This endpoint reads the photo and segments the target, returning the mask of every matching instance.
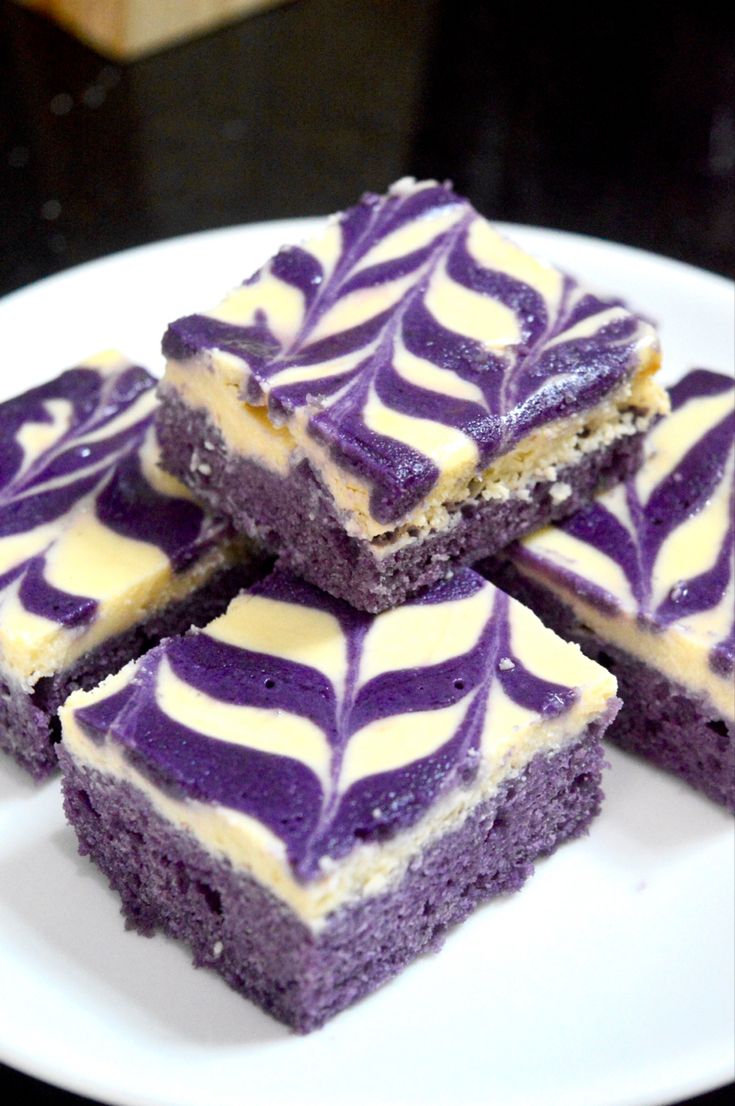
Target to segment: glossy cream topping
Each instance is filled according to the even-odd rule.
[[[520,570],[556,592],[595,633],[659,669],[691,691],[705,695],[725,717],[735,718],[734,654],[735,632],[734,510],[735,504],[735,387],[730,377],[695,369],[671,390],[672,414],[658,423],[649,436],[646,461],[636,476],[603,495],[564,523],[543,529],[520,543],[511,556]]]
[[[224,525],[204,515],[183,486],[160,469],[153,423],[155,381],[144,369],[134,366],[117,353],[107,353],[66,372],[54,380],[0,406],[0,663],[7,677],[28,691],[41,678],[63,669],[110,636],[122,632],[165,603],[186,596],[229,557]]]
[[[371,484],[343,468],[326,450],[316,459],[312,448],[311,458],[340,511],[344,525],[349,535],[372,542],[375,558],[385,557],[411,538],[447,528],[460,518],[455,508],[469,499],[505,499],[515,496],[530,498],[537,483],[555,481],[562,470],[580,462],[586,455],[647,428],[654,416],[666,410],[665,397],[652,377],[640,372],[591,408],[534,428],[509,451],[497,458],[481,473],[463,471],[454,482],[442,481],[394,527],[375,521],[370,510]],[[204,410],[229,451],[253,461],[284,478],[306,455],[287,425],[274,428],[262,408],[243,403],[239,395],[242,373],[227,355],[215,355],[219,369],[215,375],[207,364],[168,362],[163,394],[173,390],[188,406]],[[204,452],[195,454],[191,464],[209,466],[206,449],[214,444],[206,442]]]
[[[363,537],[386,533],[432,504],[460,499],[471,480],[537,430],[594,407],[618,390],[641,417],[662,409],[662,390],[645,379],[658,367],[658,344],[654,329],[617,302],[597,298],[551,266],[532,257],[500,235],[447,186],[405,180],[383,197],[368,195],[304,246],[285,248],[210,314],[186,317],[170,326],[163,343],[169,362],[165,385],[186,393],[186,373],[203,369],[214,382],[221,376],[240,404],[244,422],[229,422],[228,432],[248,442],[253,410],[266,415],[248,449],[271,467],[284,468],[292,451],[308,459]],[[278,429],[282,435],[271,447],[267,437]],[[191,386],[206,397],[204,381]]]
[[[168,819],[194,833],[206,847],[252,872],[316,926],[345,899],[376,891],[401,874],[414,851],[458,821],[539,753],[560,749],[607,709],[616,692],[614,678],[541,625],[533,614],[466,569],[413,603],[377,616],[365,615],[291,577],[277,573],[234,600],[227,612],[201,632],[168,642],[90,693],[74,693],[63,709],[64,742],[76,759],[136,784]]]

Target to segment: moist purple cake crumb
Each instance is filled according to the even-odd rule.
[[[585,457],[582,461],[558,472],[555,480],[537,484],[529,498],[513,497],[502,503],[477,498],[453,506],[451,526],[376,560],[368,542],[347,535],[331,500],[306,460],[284,480],[241,455],[229,453],[219,430],[203,410],[190,408],[174,394],[168,394],[157,415],[157,430],[166,469],[186,483],[203,503],[231,518],[235,526],[280,554],[280,564],[360,609],[375,613],[392,608],[447,575],[448,566],[457,567],[494,554],[518,536],[552,520],[563,518],[589,500],[597,491],[611,486],[634,472],[640,463],[643,433],[625,436]],[[569,485],[569,496],[558,503],[552,496],[552,487],[560,483]],[[208,443],[205,472],[195,463],[203,441]]]
[[[61,745],[65,811],[79,838],[79,849],[99,865],[120,897],[128,926],[147,936],[159,930],[190,945],[195,965],[214,968],[233,988],[300,1033],[309,1032],[389,979],[420,954],[439,949],[448,930],[493,896],[519,889],[533,870],[533,863],[565,841],[582,835],[600,808],[603,758],[600,736],[618,705],[612,705],[607,716],[592,722],[577,742],[552,755],[536,755],[523,772],[475,810],[460,827],[428,847],[399,883],[388,891],[337,910],[316,935],[259,883],[203,849],[192,836],[162,818],[137,788],[78,764]]]
[[[614,743],[672,773],[716,802],[735,812],[735,727],[730,720],[720,716],[704,698],[698,697],[657,670],[610,643],[598,640],[592,632],[578,623],[570,609],[546,589],[525,577],[505,558],[495,558],[477,566],[479,571],[535,611],[545,624],[567,640],[576,642],[590,658],[605,666],[616,676],[624,706],[605,734]]]
[[[164,638],[183,633],[193,625],[203,625],[223,610],[230,598],[265,571],[266,560],[253,557],[249,562],[219,571],[201,589],[153,614],[143,622],[104,642],[96,649],[83,656],[69,669],[39,680],[31,695],[13,692],[0,680],[0,749],[9,754],[38,782],[57,770],[56,744],[59,738],[59,724],[55,713],[68,695],[78,688],[89,689],[133,659],[138,658]]]

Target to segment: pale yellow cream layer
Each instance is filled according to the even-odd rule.
[[[472,484],[486,497],[504,496],[522,487],[530,489],[555,462],[555,450],[579,455],[581,447],[565,439],[594,428],[595,412],[574,420],[575,430],[562,419],[531,435],[480,473],[477,444],[469,434],[431,418],[409,416],[384,404],[373,388],[362,413],[367,427],[432,459],[439,476],[428,497],[406,516],[386,527],[370,514],[370,486],[338,466],[309,432],[312,416],[338,401],[353,385],[303,405],[286,418],[267,415],[268,397],[275,388],[312,381],[318,397],[319,383],[367,359],[384,333],[341,359],[289,366],[289,354],[351,330],[391,309],[399,322],[408,291],[425,283],[424,306],[440,325],[479,344],[482,349],[506,362],[510,377],[523,339],[518,313],[494,297],[478,293],[453,278],[447,267],[444,244],[461,232],[470,258],[485,271],[505,273],[539,294],[552,320],[557,318],[565,286],[564,277],[555,267],[526,253],[462,203],[451,201],[418,219],[411,220],[374,244],[347,276],[430,246],[439,236],[450,235],[413,273],[341,294],[318,318],[312,329],[306,299],[296,287],[278,277],[271,263],[263,267],[255,279],[233,291],[210,315],[240,326],[257,326],[264,319],[279,343],[284,364],[259,385],[262,406],[242,403],[252,381],[247,357],[210,349],[193,364],[168,363],[165,386],[176,389],[189,405],[209,411],[231,449],[284,476],[303,456],[309,459],[343,513],[347,531],[356,538],[398,537],[397,528],[431,531],[446,524],[442,509],[465,499]],[[612,436],[627,432],[616,409],[628,401],[655,416],[667,408],[663,391],[647,379],[659,364],[658,339],[651,325],[638,320],[636,335],[624,340],[633,346],[634,377],[601,407],[613,419]],[[407,351],[398,325],[391,334],[393,368],[407,381],[437,395],[470,400],[488,410],[482,390],[450,369],[440,367]],[[341,228],[336,217],[301,247],[316,258],[323,270],[322,285],[330,279],[341,250]],[[558,342],[589,337],[619,317],[630,317],[623,307],[614,307],[590,316],[545,343],[550,348]],[[390,188],[390,194],[404,198],[435,184],[406,178]],[[585,290],[571,291],[570,310]]]
[[[735,719],[735,690],[732,680],[715,672],[708,663],[711,649],[729,635],[735,609],[735,566],[731,567],[729,583],[717,606],[681,618],[661,632],[646,629],[640,622],[641,611],[625,574],[615,560],[598,549],[551,525],[524,539],[521,546],[540,562],[538,567],[522,557],[514,562],[522,573],[556,594],[572,609],[578,621],[590,628],[602,641],[607,641],[657,669],[694,693],[706,696],[721,715]],[[718,487],[700,512],[672,531],[660,548],[651,572],[649,610],[655,610],[677,586],[713,568],[729,529],[735,455],[731,454]],[[654,490],[704,434],[732,412],[733,392],[690,400],[652,430],[647,443],[647,458],[634,480],[639,501],[645,505]],[[610,616],[543,571],[545,565],[559,568],[595,582],[617,601],[619,612]],[[636,542],[636,529],[628,508],[623,484],[600,496],[598,501],[615,516]]]
[[[202,586],[218,571],[236,562],[243,549],[235,543],[211,549],[186,572],[175,574],[167,557],[158,548],[113,534],[88,517],[79,521],[79,529],[64,541],[59,556],[55,551],[53,581],[56,586],[74,592],[73,581],[85,585],[75,589],[98,601],[97,614],[89,625],[79,628],[68,628],[26,610],[19,599],[17,585],[12,586],[0,597],[0,667],[22,690],[31,691],[39,679],[67,669],[82,656],[109,639],[142,622],[169,604],[183,599]]]
[[[79,657],[204,585],[214,573],[236,561],[243,551],[242,540],[213,548],[183,573],[175,573],[167,555],[156,545],[126,537],[106,527],[98,518],[94,507],[99,489],[76,502],[71,511],[50,523],[0,541],[0,574],[35,555],[45,554],[44,576],[51,585],[67,593],[88,597],[99,604],[94,618],[87,626],[67,627],[26,610],[19,597],[20,578],[0,592],[0,667],[14,686],[30,692],[40,678],[68,669]],[[70,410],[64,402],[46,404],[52,423],[27,424],[17,439],[26,451],[26,468],[42,448],[49,448],[68,429]],[[161,493],[190,501],[192,493],[160,468],[158,446],[151,427],[140,450],[141,468],[148,483]],[[103,429],[78,438],[78,448],[119,432],[148,416],[155,402],[152,389]],[[82,363],[98,370],[116,372],[130,363],[112,350]],[[33,495],[78,477],[78,473],[34,485]],[[109,456],[86,472],[111,465]]]
[[[376,521],[370,511],[371,486],[335,463],[328,451],[307,431],[311,410],[303,407],[287,426],[273,427],[264,408],[247,404],[240,398],[245,376],[240,363],[232,355],[214,352],[211,366],[200,362],[179,363],[169,360],[164,387],[177,392],[188,406],[205,411],[223,437],[227,450],[253,461],[284,478],[305,456],[312,463],[342,514],[347,532],[362,540],[375,541],[375,556],[386,556],[419,532],[427,535],[451,524],[452,507],[470,498],[503,499],[516,495],[530,496],[536,483],[556,480],[558,471],[582,460],[584,456],[623,437],[645,430],[654,418],[668,410],[667,396],[651,375],[658,369],[658,355],[654,353],[642,369],[602,402],[585,412],[549,423],[534,430],[478,474],[477,445],[459,430],[388,410],[373,392],[366,408],[366,424],[374,429],[390,427],[390,435],[433,454],[444,465],[441,477],[428,496],[398,523],[387,526]],[[452,373],[452,383],[446,386],[440,378],[445,371],[432,366],[423,385],[430,384],[460,398],[476,398],[470,385]],[[407,351],[398,358],[398,370],[418,384],[421,371],[421,362]],[[193,467],[206,462],[206,450],[194,458]],[[570,492],[563,485],[557,490],[561,500]],[[643,417],[631,414],[630,407],[647,412]]]
[[[255,819],[217,805],[170,798],[158,790],[125,759],[113,739],[98,745],[89,739],[78,724],[75,712],[113,694],[136,676],[135,663],[90,692],[74,692],[61,711],[64,744],[79,763],[130,783],[146,795],[156,810],[176,827],[192,833],[208,851],[250,874],[292,908],[305,923],[317,931],[335,909],[358,898],[383,891],[403,876],[412,858],[439,837],[460,825],[479,803],[493,795],[504,781],[519,774],[536,754],[562,749],[605,710],[617,687],[614,678],[571,645],[561,641],[527,609],[513,602],[510,611],[511,650],[528,670],[542,678],[578,689],[572,709],[548,720],[510,700],[495,673],[487,691],[473,689],[452,707],[373,722],[351,737],[336,785],[338,795],[356,781],[430,755],[450,738],[479,693],[488,697],[476,777],[470,785],[454,789],[433,805],[417,823],[383,844],[361,843],[342,860],[323,857],[320,877],[305,883],[293,877],[282,841]],[[326,785],[328,751],[310,721],[286,712],[275,712],[267,725],[249,715],[240,726],[232,707],[201,692],[185,690],[169,665],[161,666],[156,695],[158,706],[209,736],[262,749],[275,748],[309,766]],[[237,643],[251,613],[254,621],[246,630],[247,646],[295,660],[294,635],[273,633],[272,619],[290,617],[275,600],[253,603],[253,597],[242,595],[212,627],[219,639]],[[405,637],[405,665],[464,651],[481,634],[492,590],[488,586],[471,598],[444,604],[444,644]],[[338,626],[326,623],[320,611],[298,613],[305,641],[322,643],[319,669],[340,675],[340,648],[324,640],[342,636]],[[362,665],[359,684],[396,664],[390,656],[383,665],[375,655],[385,642],[379,632],[366,645],[367,662]],[[377,617],[390,623],[392,634],[417,629],[411,606]],[[335,797],[325,786],[325,804]]]

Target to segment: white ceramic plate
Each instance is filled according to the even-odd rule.
[[[732,818],[686,787],[613,750],[605,806],[591,833],[540,864],[534,877],[518,895],[488,905],[450,935],[440,955],[424,957],[386,987],[308,1038],[295,1037],[230,991],[213,973],[192,970],[184,950],[159,936],[150,942],[123,930],[116,899],[87,861],[78,859],[72,833],[64,825],[57,782],[36,788],[4,757],[0,767],[0,1058],[22,1070],[103,1101],[128,1106],[361,1106],[637,1106],[672,1102],[732,1080],[735,1031],[733,979],[735,836]],[[160,365],[158,341],[168,319],[212,304],[283,242],[300,239],[314,221],[297,221],[205,233],[135,250],[47,279],[0,302],[3,355],[0,398],[12,395],[99,349],[116,345],[152,367]],[[694,364],[733,371],[733,289],[726,281],[686,266],[621,246],[545,230],[507,227],[519,242],[601,287],[619,293],[661,325],[668,383]]]

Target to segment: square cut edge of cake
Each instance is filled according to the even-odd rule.
[[[416,600],[378,616],[368,615],[280,570],[234,599],[227,612],[204,629],[163,644],[94,690],[73,694],[62,709],[63,735],[60,751],[66,812],[81,847],[108,877],[129,924],[145,934],[160,930],[189,944],[195,963],[213,968],[236,990],[299,1032],[309,1032],[389,979],[420,954],[439,947],[447,931],[489,898],[521,888],[539,858],[586,831],[601,805],[602,734],[619,708],[614,678],[574,646],[559,641],[533,614],[468,568]]]
[[[527,605],[564,638],[578,642],[589,656],[606,665],[618,678],[624,707],[608,732],[609,739],[672,774],[735,813],[735,531],[732,512],[735,501],[735,382],[731,376],[701,368],[692,370],[670,389],[672,413],[653,428],[646,444],[646,456],[637,474],[564,521],[528,536],[478,569]]]
[[[305,244],[285,247],[211,311],[176,320],[166,329],[159,423],[164,465],[242,530],[268,542],[287,568],[365,611],[385,610],[447,575],[450,567],[490,555],[522,534],[572,511],[601,488],[629,474],[639,463],[642,434],[666,408],[666,395],[654,378],[661,358],[655,328],[616,299],[595,294],[553,265],[532,256],[499,233],[447,185],[406,178],[382,196],[368,193],[353,207],[326,221]]]
[[[38,781],[56,770],[57,711],[67,694],[79,687],[89,688],[164,637],[211,620],[240,589],[266,571],[264,559],[249,539],[236,535],[227,521],[197,506],[187,488],[160,468],[154,422],[156,378],[114,349],[97,354],[24,393],[0,404],[2,443],[0,473],[0,747]]]

